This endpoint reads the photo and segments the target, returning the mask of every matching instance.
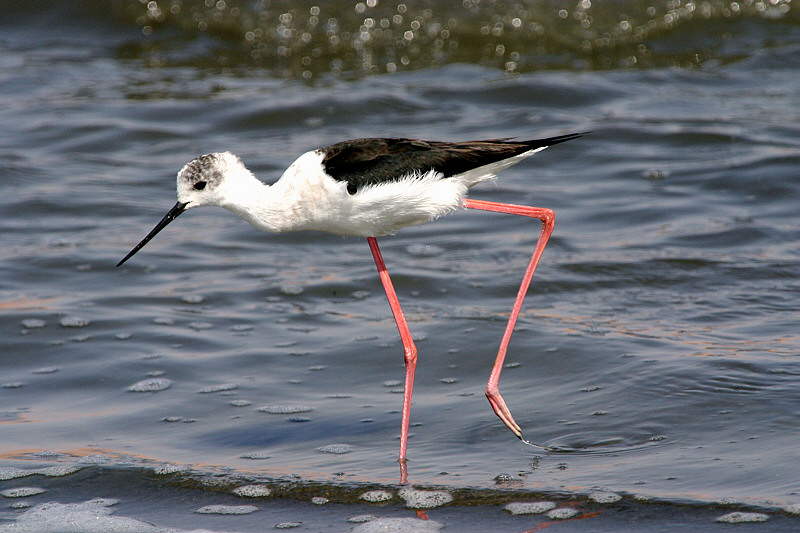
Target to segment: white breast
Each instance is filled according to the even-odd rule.
[[[380,236],[393,233],[404,227],[425,223],[459,207],[468,187],[463,180],[456,177],[442,179],[441,173],[429,172],[424,175],[409,176],[404,179],[363,187],[354,195],[347,193],[347,182],[334,180],[323,171],[322,154],[312,151],[302,155],[289,167],[273,188],[284,208],[291,211],[292,230],[319,230],[344,235],[365,236]]]

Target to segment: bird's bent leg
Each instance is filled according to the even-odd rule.
[[[380,278],[384,288],[400,335],[404,350],[405,370],[406,370],[402,414],[399,461],[401,465],[401,483],[407,483],[406,457],[409,427],[411,402],[417,358],[417,351],[393,286],[375,238],[369,236],[368,241]]]
[[[537,218],[542,221],[542,229],[532,256],[524,275],[513,306],[486,389],[486,395],[494,411],[503,422],[517,437],[526,442],[518,425],[515,421],[499,392],[498,384],[509,342],[524,299],[532,278],[541,256],[554,227],[554,212],[549,209],[469,199],[463,199],[463,206],[468,208]]]

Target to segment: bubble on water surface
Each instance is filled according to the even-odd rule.
[[[358,515],[346,519],[347,522],[356,523],[362,523],[367,522],[378,519],[378,517],[374,515],[366,514]]]
[[[588,494],[588,498],[593,501],[597,503],[613,503],[621,500],[622,496],[613,492],[607,491],[594,491]]]
[[[198,393],[204,393],[202,394],[210,393],[214,393],[218,392],[235,390],[239,386],[236,384],[229,383],[223,384],[209,386],[202,389],[198,390]]]
[[[263,460],[268,459],[271,457],[269,454],[254,452],[250,453],[243,454],[239,456],[241,459],[256,460]]]
[[[20,388],[25,384],[22,382],[17,381],[15,382],[10,382],[4,383],[0,385],[0,388],[9,389],[13,389]]]
[[[164,378],[150,378],[138,382],[128,387],[128,391],[135,392],[159,392],[169,388],[172,384],[171,380]]]
[[[303,524],[301,523],[303,522],[281,522],[283,523],[279,523],[274,526],[275,529],[289,529],[298,527]]]
[[[236,407],[244,407],[249,406],[253,403],[251,401],[247,400],[239,399],[235,399],[237,400],[230,400],[229,405]]]
[[[562,507],[551,510],[546,514],[547,518],[553,520],[564,520],[575,517],[580,512],[574,508],[566,507]]]
[[[392,493],[384,490],[374,490],[363,493],[359,498],[363,500],[371,503],[375,503],[389,501],[394,497]]]
[[[441,506],[453,501],[453,497],[449,492],[437,490],[421,490],[410,488],[404,488],[399,491],[398,495],[405,500],[406,506],[413,509],[427,509]]]
[[[242,497],[254,498],[267,497],[272,494],[272,489],[265,485],[255,484],[238,487],[231,492],[236,495]]]
[[[36,374],[50,374],[58,372],[60,369],[60,367],[55,366],[52,366],[48,367],[42,367],[31,371],[31,373]]]
[[[315,497],[312,497],[311,502],[312,504],[317,505],[324,505],[328,503],[329,499],[324,497],[320,497],[319,496]]]
[[[62,458],[67,456],[67,454],[46,450],[42,450],[40,451],[31,453],[30,455],[37,458],[44,459],[57,459]]]
[[[57,465],[38,469],[21,469],[14,467],[0,467],[0,481],[20,478],[35,475],[42,475],[50,477],[59,477],[74,473],[82,468],[70,465]]]
[[[154,474],[159,475],[168,475],[188,472],[192,469],[186,465],[182,465],[170,463],[159,466],[153,469]]]
[[[17,488],[9,489],[1,491],[0,495],[7,498],[17,498],[28,497],[44,493],[47,491],[41,488],[35,487],[19,487]]]
[[[39,475],[43,475],[49,477],[59,477],[66,476],[81,470],[81,467],[76,466],[72,465],[55,465],[52,466],[34,470],[36,471],[33,472]]]
[[[345,444],[330,444],[317,448],[316,450],[323,453],[336,454],[346,454],[352,452],[352,446]]]
[[[106,533],[111,531],[121,533],[157,533],[165,530],[133,518],[112,516],[113,511],[109,507],[116,504],[118,500],[99,498],[87,502],[63,504],[56,502],[51,502],[39,504],[29,509],[15,518],[14,522],[5,526],[0,526],[0,532],[37,533],[58,533],[78,531],[82,533]],[[177,533],[181,530],[173,530]]]
[[[312,408],[307,406],[301,405],[270,405],[258,408],[257,411],[266,413],[271,414],[294,414],[312,411]]]
[[[62,327],[79,328],[86,327],[91,324],[89,320],[81,317],[75,316],[68,316],[60,319],[60,324]]]
[[[201,295],[186,295],[181,298],[181,301],[185,303],[196,304],[201,303],[206,299]]]
[[[19,501],[11,503],[9,507],[13,509],[21,509],[28,508],[32,506],[32,503],[26,500],[22,500],[24,501]]]
[[[21,324],[24,328],[29,329],[35,329],[42,328],[46,327],[46,323],[44,320],[32,318],[22,320]]]
[[[720,516],[716,520],[717,522],[734,524],[741,523],[749,523],[764,522],[768,520],[769,516],[763,513],[749,512],[739,512],[737,511]]]
[[[352,533],[432,533],[437,532],[443,528],[443,524],[433,520],[424,520],[417,518],[376,518],[376,519],[357,525],[352,529]]]
[[[100,454],[91,454],[86,456],[75,459],[75,463],[86,465],[102,465],[111,463],[111,459],[107,456]]]
[[[435,257],[441,255],[444,250],[440,247],[435,245],[417,244],[413,244],[406,247],[406,252],[411,256],[420,258]]]
[[[534,514],[538,514],[546,512],[556,508],[556,504],[554,502],[546,501],[539,501],[537,502],[512,502],[504,506],[504,509],[508,512],[513,515]]]
[[[297,286],[283,286],[280,290],[281,293],[288,296],[294,296],[302,294],[304,291],[303,287]]]
[[[250,505],[240,505],[236,506],[224,505],[208,505],[195,510],[196,513],[205,514],[237,515],[248,514],[258,511],[258,507]]]
[[[789,514],[796,515],[800,515],[800,503],[794,503],[796,504],[791,504],[786,506],[781,509],[785,512]]]

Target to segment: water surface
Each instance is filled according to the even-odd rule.
[[[409,447],[409,481],[461,490],[515,490],[582,495],[596,488],[702,505],[722,501],[777,508],[800,501],[798,473],[798,314],[800,168],[797,15],[792,3],[707,3],[539,4],[465,3],[446,8],[365,2],[334,9],[301,2],[208,7],[193,2],[89,3],[84,7],[56,7],[34,2],[5,12],[0,37],[0,199],[2,243],[0,420],[2,464],[23,467],[45,456],[65,465],[86,457],[113,465],[186,464],[197,472],[226,472],[271,479],[294,475],[313,482],[395,484],[403,370],[402,347],[365,241],[317,233],[264,235],[221,209],[187,212],[120,270],[113,267],[174,203],[174,175],[185,162],[203,152],[233,150],[262,180],[274,182],[299,153],[344,139],[380,135],[436,139],[525,138],[591,130],[591,135],[544,151],[471,192],[473,198],[548,207],[556,211],[556,228],[527,298],[501,379],[501,391],[528,439],[571,452],[546,454],[520,443],[493,414],[482,393],[507,316],[540,227],[536,221],[466,210],[379,241],[420,350]],[[160,392],[131,392],[130,387],[144,380],[160,380]],[[347,445],[346,455],[318,451],[330,444]],[[304,407],[277,415],[259,407]]]

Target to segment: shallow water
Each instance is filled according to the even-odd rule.
[[[174,174],[200,152],[232,150],[269,183],[303,151],[348,138],[377,135],[451,139],[545,136],[584,130],[591,135],[546,150],[471,193],[472,197],[555,209],[557,226],[525,302],[500,388],[528,439],[569,452],[544,454],[519,442],[493,414],[482,393],[508,312],[539,229],[537,222],[466,210],[379,241],[420,350],[409,447],[409,480],[456,490],[518,490],[581,495],[597,487],[684,503],[739,502],[775,508],[800,501],[798,461],[800,216],[797,13],[791,3],[745,4],[735,17],[713,2],[709,13],[586,52],[572,7],[567,17],[495,4],[430,13],[408,1],[400,26],[421,17],[420,28],[454,18],[461,44],[430,56],[435,37],[403,56],[398,39],[364,41],[356,54],[325,46],[311,62],[252,54],[275,46],[248,40],[247,31],[292,38],[281,2],[238,11],[189,3],[157,24],[139,12],[147,6],[98,2],[72,9],[33,2],[2,15],[0,86],[1,317],[0,464],[22,466],[52,451],[57,463],[106,461],[110,465],[176,463],[209,472],[332,483],[395,484],[403,369],[401,345],[365,241],[315,233],[267,236],[222,210],[187,212],[121,269],[113,267],[174,203]],[[326,26],[310,31],[311,41],[356,35],[352,20],[368,18],[371,1],[315,15],[301,2],[290,21],[324,17]],[[564,33],[564,41],[480,30],[491,21],[513,28],[515,18]],[[601,36],[620,15],[608,6],[589,6]],[[655,10],[648,20],[664,21],[669,6],[630,3],[630,16]],[[198,30],[216,8],[228,30]],[[159,392],[132,392],[128,388],[146,379],[161,379]],[[346,445],[344,455],[319,451],[330,444]],[[630,46],[649,61],[631,62]],[[258,410],[278,405],[279,415]]]

